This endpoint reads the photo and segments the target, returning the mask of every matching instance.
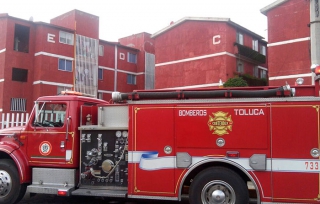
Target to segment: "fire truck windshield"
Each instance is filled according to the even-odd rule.
[[[64,123],[66,112],[67,105],[65,104],[60,103],[42,102],[37,102],[35,105],[35,115],[34,119],[33,126],[38,127],[61,127],[65,124]]]

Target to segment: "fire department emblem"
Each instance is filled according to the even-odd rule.
[[[47,141],[43,141],[39,146],[39,150],[42,155],[46,156],[50,154],[52,149],[51,143]]]
[[[213,131],[212,134],[216,134],[219,136],[221,136],[230,133],[227,131],[232,131],[232,128],[233,122],[231,118],[231,115],[228,116],[228,113],[222,112],[223,111],[219,111],[215,113],[212,113],[212,115],[209,115],[209,119],[208,124],[210,132],[211,131]]]

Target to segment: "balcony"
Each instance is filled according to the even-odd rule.
[[[238,53],[236,53],[236,56],[244,60],[257,65],[261,64],[265,64],[266,62],[266,56],[263,55],[249,47],[242,45],[236,42],[235,41],[234,46],[237,46],[238,50]]]

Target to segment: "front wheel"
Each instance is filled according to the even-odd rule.
[[[20,201],[24,195],[26,190],[26,185],[24,184],[20,184],[18,171],[17,170],[15,164],[12,160],[7,159],[4,159],[0,160],[0,204],[11,204],[16,203]]]
[[[249,196],[247,187],[245,182],[238,174],[231,170],[227,168],[221,167],[212,167],[202,171],[196,176],[191,184],[189,194],[189,198],[190,204],[247,204],[249,201]]]

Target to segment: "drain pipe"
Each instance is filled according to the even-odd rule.
[[[114,54],[115,59],[115,63],[114,67],[115,65],[114,72],[114,91],[117,91],[117,64],[118,56],[117,58],[118,51],[118,47],[119,46],[115,45],[115,56]]]
[[[313,72],[314,68],[320,65],[320,5],[319,7],[320,0],[310,0],[310,32],[311,56],[311,65],[312,81],[312,85],[314,85],[315,81],[315,76]]]

